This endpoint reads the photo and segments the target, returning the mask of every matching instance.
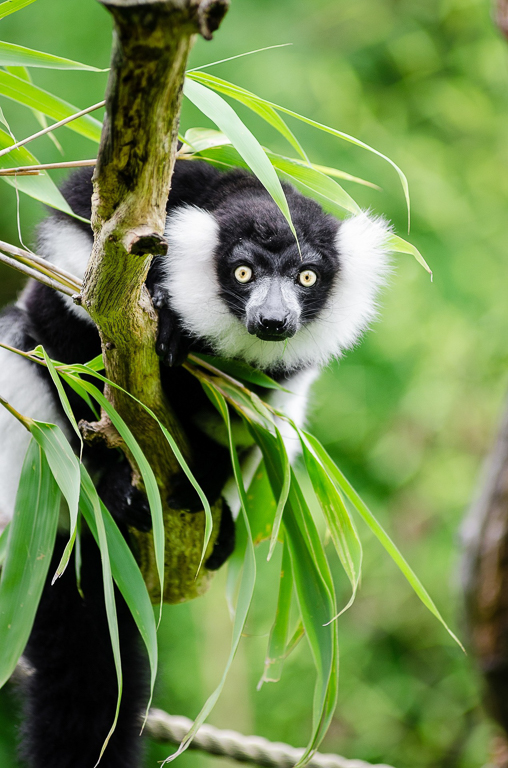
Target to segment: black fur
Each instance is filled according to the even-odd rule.
[[[116,695],[116,680],[104,608],[100,560],[95,543],[84,535],[82,585],[85,599],[78,594],[72,565],[54,587],[46,586],[26,655],[35,670],[28,681],[22,753],[31,768],[93,768],[113,718]],[[302,250],[303,262],[287,224],[258,182],[243,171],[222,174],[204,163],[177,162],[167,210],[191,203],[213,213],[220,226],[220,255],[218,273],[227,306],[240,317],[248,297],[248,288],[232,281],[234,266],[245,258],[246,249],[260,275],[266,269],[295,277],[309,264],[320,274],[320,289],[313,299],[302,288],[301,299],[306,317],[310,320],[323,304],[338,265],[333,243],[338,224],[333,218],[323,214],[319,206],[289,187],[285,188]],[[213,410],[198,381],[179,365],[189,350],[213,353],[201,339],[192,338],[185,331],[160,286],[163,258],[157,257],[146,280],[159,312],[158,352],[162,360],[161,375],[163,388],[190,442],[194,473],[211,503],[217,499],[231,472],[229,450],[204,433],[199,425],[200,416]],[[34,282],[24,296],[24,309],[8,309],[20,332],[20,345],[25,351],[41,343],[52,358],[67,363],[86,362],[101,352],[97,328],[71,312],[58,292]],[[139,650],[136,630],[124,602],[119,596],[119,618],[124,678],[123,702],[117,729],[101,761],[103,768],[138,768],[141,760],[138,735],[141,711],[146,702],[146,662]],[[146,498],[132,487],[129,467],[119,453],[95,449],[88,451],[87,460],[102,472],[98,490],[117,522],[148,530],[151,524]],[[75,212],[88,219],[91,213],[92,169],[85,168],[71,175],[61,190]],[[218,540],[207,566],[212,569],[219,568],[234,548],[234,525],[229,508],[225,503]],[[176,485],[172,506],[193,511],[201,508],[201,502],[184,476]],[[85,403],[69,389],[68,395],[77,419],[93,417]],[[72,223],[91,236],[90,225],[72,219]],[[63,212],[52,212],[54,219],[71,221]],[[47,372],[40,367],[40,375],[47,378]]]
[[[22,731],[22,757],[33,768],[93,768],[99,758],[100,750],[114,719],[118,689],[104,603],[101,563],[98,549],[90,537],[83,537],[83,561],[81,575],[82,598],[78,592],[73,561],[55,585],[46,584],[25,656],[33,669],[25,685],[24,725]],[[123,694],[118,724],[100,763],[102,768],[139,768],[142,752],[140,735],[142,707],[147,705],[149,691],[146,662],[140,647],[139,634],[128,608],[117,590],[116,595],[123,670]],[[49,573],[54,574],[66,542],[65,536],[59,536]]]

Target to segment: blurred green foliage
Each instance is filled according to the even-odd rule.
[[[385,293],[381,320],[358,349],[325,372],[316,387],[310,425],[391,533],[453,627],[464,636],[458,567],[458,526],[471,498],[482,459],[493,439],[507,383],[506,210],[508,187],[508,49],[492,24],[489,0],[236,0],[212,44],[199,40],[191,57],[194,66],[267,45],[291,41],[294,45],[221,65],[213,72],[277,102],[359,137],[393,158],[409,176],[413,210],[411,238],[434,270],[434,284],[410,257],[398,257],[390,288]],[[355,606],[340,619],[341,685],[339,708],[322,750],[400,766],[454,768],[472,768],[486,763],[492,729],[480,707],[480,684],[472,662],[453,645],[440,625],[429,615],[377,544],[367,537],[363,582]],[[310,729],[313,676],[310,657],[304,641],[289,660],[281,683],[255,690],[262,671],[278,563],[266,564],[263,545],[258,551],[261,577],[245,637],[223,695],[210,719],[214,724],[304,746]],[[219,573],[210,595],[192,604],[166,608],[160,634],[162,663],[155,705],[193,717],[217,682],[227,654],[231,627],[224,599],[224,575]],[[0,38],[102,67],[108,64],[111,35],[110,18],[96,2],[41,1],[1,22]],[[299,124],[295,129],[314,162],[333,165],[381,184],[382,193],[345,184],[362,205],[389,216],[403,237],[407,212],[395,173],[379,159]],[[84,108],[102,98],[106,75],[32,70],[35,83]],[[12,706],[8,691],[0,696],[0,765],[15,767]],[[3,239],[17,242],[16,197],[6,185],[1,194],[0,229]],[[2,99],[1,105],[18,139],[38,129],[35,119],[25,110]],[[62,128],[58,134],[67,159],[93,157],[96,146]],[[20,211],[23,239],[31,244],[42,207],[23,196]],[[264,124],[242,112],[261,140],[275,149],[288,150]],[[1,269],[0,301],[11,300],[21,283],[13,273]],[[30,146],[42,162],[59,161],[61,155],[46,137]],[[178,759],[183,767],[212,765],[213,759],[189,753]],[[183,128],[208,123],[186,104],[183,115]],[[150,745],[148,766],[167,755],[166,748]]]

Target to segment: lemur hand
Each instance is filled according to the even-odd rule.
[[[121,460],[105,473],[99,482],[98,491],[101,498],[117,523],[128,525],[144,532],[151,531],[152,523],[148,500],[145,493],[133,486],[131,480],[131,469],[127,461]]]
[[[161,288],[156,287],[152,297],[153,303],[158,312],[159,318],[158,335],[156,345],[157,354],[161,357],[164,364],[170,367],[182,364],[186,357],[190,347],[191,341],[181,326],[179,319],[170,306],[167,294]]]

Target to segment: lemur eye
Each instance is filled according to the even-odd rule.
[[[251,268],[247,266],[240,266],[235,269],[234,275],[237,281],[243,284],[249,282],[252,278],[253,273]]]
[[[299,273],[299,281],[301,285],[305,287],[309,287],[313,286],[316,282],[317,278],[317,274],[312,270],[304,270]]]

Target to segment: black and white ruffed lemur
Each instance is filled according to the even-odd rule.
[[[354,345],[376,315],[376,296],[389,270],[387,222],[363,212],[342,222],[323,212],[319,205],[288,186],[284,187],[302,253],[277,206],[253,175],[243,171],[220,172],[202,162],[177,162],[168,201],[165,235],[169,245],[167,256],[155,258],[146,281],[159,313],[158,345],[163,387],[190,442],[194,459],[193,470],[211,503],[218,498],[232,471],[226,446],[214,439],[215,412],[196,379],[179,365],[190,350],[243,360],[281,380],[292,394],[265,392],[300,425],[304,422],[309,390],[321,367]],[[95,542],[83,535],[82,598],[78,592],[72,566],[54,586],[46,585],[25,657],[32,670],[25,688],[21,756],[31,768],[93,768],[113,719],[117,688],[103,598],[100,560]],[[0,340],[26,351],[41,343],[52,358],[69,363],[88,361],[101,352],[98,331],[86,312],[69,298],[31,280],[17,301],[0,316]],[[102,768],[139,768],[142,760],[138,726],[147,695],[146,663],[135,626],[121,597],[118,602],[124,689],[118,726],[101,760]],[[54,389],[43,368],[1,348],[0,353],[0,394],[24,415],[58,424],[73,439]],[[89,448],[87,462],[100,475],[99,493],[121,527],[130,524],[145,530],[151,525],[145,496],[133,489],[128,465],[113,452]],[[36,252],[81,278],[91,252],[92,234],[88,224],[54,211],[40,225]],[[0,409],[0,523],[10,520],[29,434],[6,410]],[[91,212],[92,169],[84,169],[72,174],[61,189],[74,212],[89,220]],[[226,510],[217,543],[207,565],[217,569],[228,556],[234,542],[234,522]],[[195,511],[201,506],[191,486],[182,482],[171,505]],[[77,418],[92,418],[84,401],[69,393]],[[290,457],[297,455],[297,440],[284,432]],[[52,574],[66,538],[58,536]]]

